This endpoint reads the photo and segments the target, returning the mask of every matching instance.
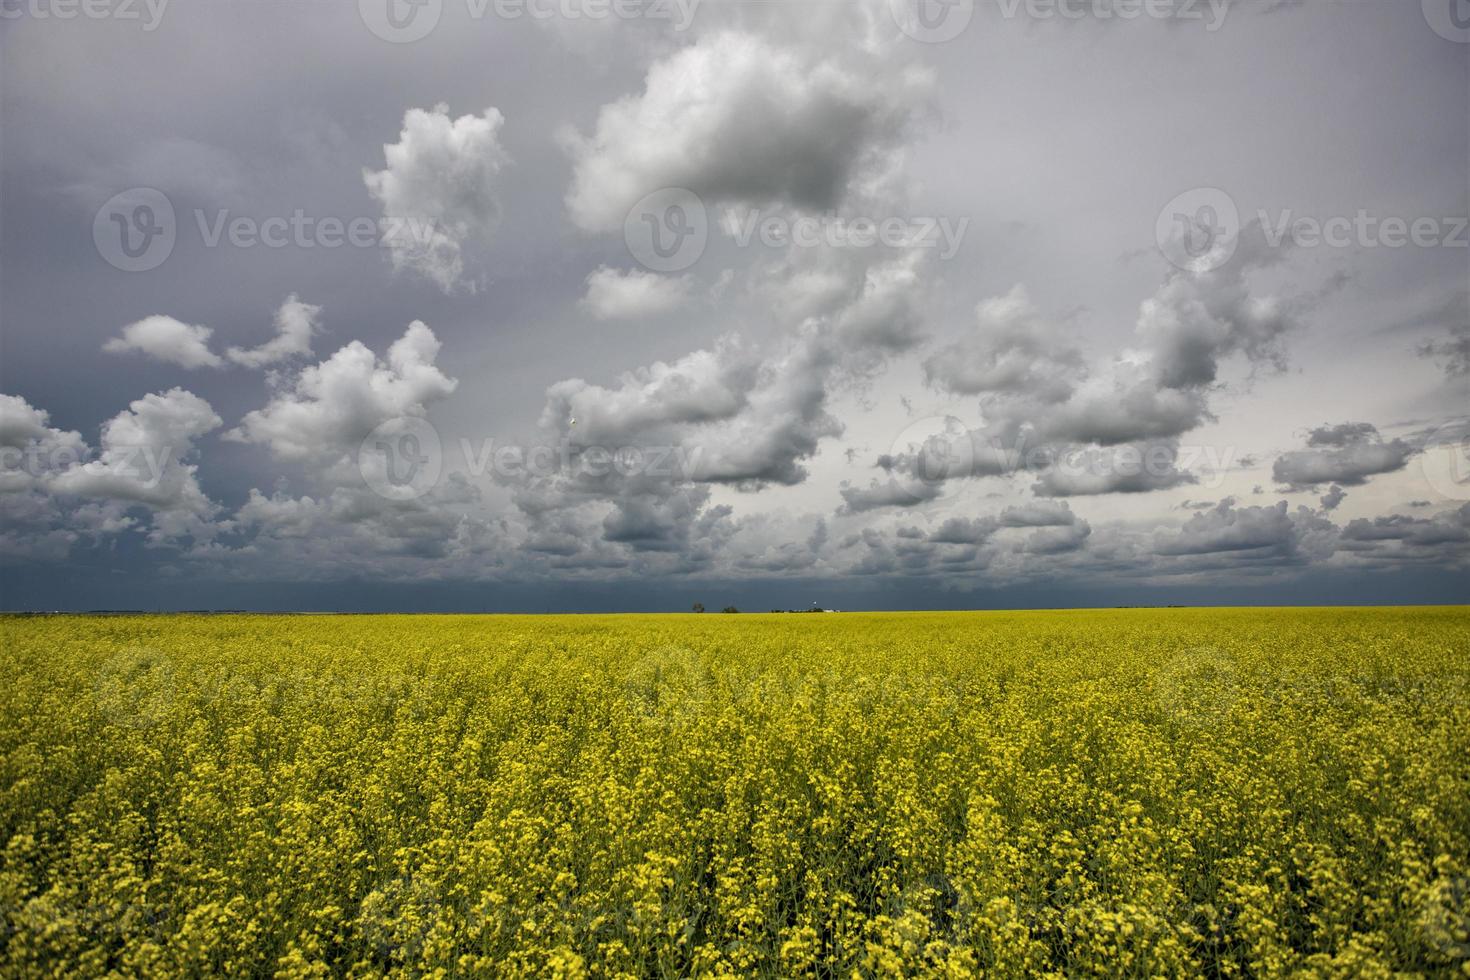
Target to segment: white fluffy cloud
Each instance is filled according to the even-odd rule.
[[[498,221],[500,214],[496,182],[508,159],[498,137],[505,118],[493,106],[479,116],[467,114],[451,120],[448,105],[440,104],[430,110],[408,109],[398,143],[385,145],[386,170],[362,171],[368,190],[383,208],[386,240],[395,269],[406,269],[429,278],[447,292],[463,284],[473,289],[474,282],[465,283],[463,249],[474,240],[487,237]]]
[[[277,311],[274,318],[275,336],[259,346],[249,349],[230,347],[225,356],[234,363],[251,368],[265,367],[296,357],[310,356],[312,336],[318,331],[321,307],[300,301],[296,294],[291,294]]]
[[[587,277],[587,290],[581,305],[598,319],[640,319],[664,315],[684,305],[690,298],[693,282],[688,276],[673,277],[637,270],[622,271],[601,266]]]
[[[916,104],[926,97],[933,78],[918,70],[876,71],[815,55],[805,47],[784,47],[751,33],[725,30],[679,50],[648,69],[644,91],[603,107],[591,137],[569,137],[576,170],[566,203],[573,220],[587,231],[620,229],[630,208],[648,193],[668,187],[683,187],[701,196],[707,205],[736,201],[757,205],[784,204],[819,211],[840,205],[850,186],[871,179],[892,166],[889,156],[903,141]]]
[[[572,378],[550,388],[542,422],[575,448],[672,447],[691,465],[686,478],[734,484],[797,483],[806,475],[800,462],[813,454],[820,439],[841,430],[825,409],[826,378],[834,362],[824,344],[797,340],[780,352],[755,352],[731,340],[708,350],[697,351],[673,363],[658,363],[623,376],[616,387],[608,388]]]
[[[195,440],[221,426],[223,422],[206,400],[178,387],[165,392],[148,395],[131,403],[128,409],[102,425],[101,450],[98,458],[59,473],[53,484],[61,492],[87,496],[129,500],[161,508],[182,508],[203,517],[214,508],[205,498],[195,478],[197,467],[183,462],[193,451]]]
[[[209,348],[209,341],[213,333],[212,329],[201,325],[190,325],[165,315],[154,315],[124,326],[120,337],[110,339],[103,346],[103,350],[112,353],[137,352],[161,361],[178,365],[187,369],[203,367],[221,367],[225,362]]]
[[[262,408],[248,413],[225,438],[267,446],[277,458],[332,466],[359,448],[361,441],[381,423],[399,417],[424,417],[428,405],[453,393],[458,382],[444,375],[434,363],[441,346],[431,329],[415,320],[381,360],[361,342],[353,341],[322,362],[304,369],[291,385]]]
[[[140,398],[101,427],[101,450],[89,461],[58,471],[49,481],[49,489],[58,495],[90,498],[119,505],[109,512],[117,519],[128,505],[143,505],[152,510],[151,542],[162,543],[190,534],[197,540],[211,538],[217,529],[210,523],[220,508],[206,496],[198,481],[198,464],[192,460],[196,440],[221,426],[223,422],[206,400],[186,390],[178,388]]]
[[[999,476],[1025,469],[1039,472],[1033,490],[1048,497],[1151,492],[1194,482],[1195,476],[1176,467],[1180,437],[1212,419],[1209,398],[1224,360],[1238,356],[1253,368],[1284,366],[1283,337],[1296,326],[1309,301],[1256,293],[1247,278],[1278,259],[1264,247],[1259,227],[1242,237],[1235,259],[1221,268],[1202,272],[1171,271],[1155,293],[1141,304],[1135,326],[1138,347],[1119,352],[1109,364],[1089,370],[1075,347],[1034,309],[1022,287],[979,304],[980,330],[934,355],[924,364],[929,381],[955,394],[984,395],[985,425],[974,431],[943,437],[897,463],[908,469],[924,464],[925,455],[965,461],[945,472],[947,477]]]
[[[49,446],[66,442],[80,444],[80,434],[73,432],[67,433],[50,427],[50,416],[48,412],[30,405],[26,400],[18,396],[0,394],[0,448],[23,449],[34,443],[45,443]]]

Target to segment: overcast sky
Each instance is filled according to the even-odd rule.
[[[0,604],[7,608],[680,609],[690,606],[895,608],[1015,605],[1470,600],[1470,4],[1463,0],[791,0],[0,0],[3,174],[0,178]]]

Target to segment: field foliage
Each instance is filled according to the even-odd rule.
[[[623,617],[48,617],[3,619],[0,695],[0,974],[133,975],[709,975],[1385,976],[1392,972],[1470,976],[1470,609],[1340,609]]]

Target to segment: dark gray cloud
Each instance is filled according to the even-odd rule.
[[[1307,449],[1285,452],[1274,461],[1272,471],[1274,479],[1294,489],[1305,489],[1327,484],[1339,484],[1343,486],[1361,486],[1370,476],[1402,470],[1417,450],[1403,438],[1384,442],[1375,426],[1368,423],[1343,423],[1315,428],[1308,433]]]
[[[1007,507],[999,516],[998,520],[1001,526],[1010,527],[1044,527],[1067,526],[1076,524],[1077,519],[1066,503],[1047,500],[1037,500],[1018,505]]]

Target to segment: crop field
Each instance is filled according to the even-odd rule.
[[[925,976],[1470,976],[1470,610],[1442,608],[558,617],[44,617],[0,619],[4,666],[0,718],[0,972],[5,976],[148,975]]]

